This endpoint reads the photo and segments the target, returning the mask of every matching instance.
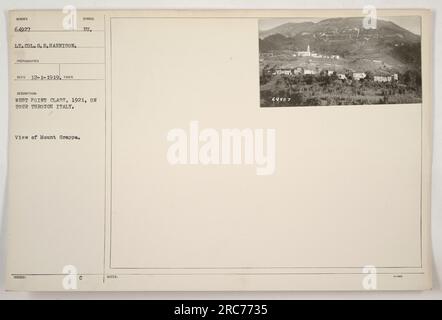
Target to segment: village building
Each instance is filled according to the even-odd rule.
[[[341,56],[337,55],[325,55],[315,52],[311,51],[310,46],[309,44],[306,51],[298,51],[293,54],[293,56],[298,57],[308,57],[317,58],[334,59],[339,60]]]
[[[310,57],[311,55],[310,47],[308,44],[306,51],[298,51],[292,56],[306,57]]]
[[[377,82],[388,82],[388,80],[387,76],[374,76],[374,81]]]
[[[315,75],[317,72],[314,70],[304,69],[304,75]]]
[[[294,69],[293,70],[293,74],[296,75],[302,75],[304,73],[304,69],[302,67],[298,67]]]
[[[366,77],[366,73],[362,72],[356,72],[354,73],[353,74],[353,79],[358,81],[362,79],[365,79]]]
[[[279,69],[275,69],[274,75],[291,75],[292,73],[292,69],[290,68],[277,68]]]
[[[398,74],[394,74],[394,75],[375,75],[373,80],[376,82],[387,82],[398,81]]]

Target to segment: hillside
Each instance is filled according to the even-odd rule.
[[[312,51],[330,55],[339,55],[346,61],[358,64],[363,63],[356,60],[362,60],[368,61],[379,60],[395,69],[402,71],[408,69],[420,70],[421,60],[420,44],[421,40],[419,36],[389,21],[377,20],[377,29],[363,29],[363,18],[336,18],[328,19],[317,22],[288,23],[260,32],[260,53],[270,53],[304,51],[309,44]]]

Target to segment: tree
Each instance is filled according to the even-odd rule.
[[[365,72],[366,76],[364,80],[371,81],[375,80],[374,79],[374,75],[372,71],[367,71]]]

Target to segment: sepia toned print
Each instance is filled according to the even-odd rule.
[[[421,52],[420,17],[411,16],[407,17],[378,18],[374,24],[367,26],[362,17],[315,19],[267,19],[259,21],[260,107],[311,106],[391,104],[422,103],[421,68]]]
[[[377,10],[379,15],[415,35],[422,35],[422,103],[298,108],[288,103],[260,109],[258,29],[271,30],[296,18],[296,23],[317,24],[328,18],[361,15],[361,10],[151,10],[73,10],[71,16],[61,10],[17,10],[9,12],[9,142],[7,213],[8,244],[4,278],[6,290],[29,291],[213,291],[320,291],[426,290],[432,287],[431,215],[432,85],[432,13],[427,9]],[[399,70],[395,85],[400,85],[407,68],[399,69],[380,44],[374,51],[387,69],[372,70],[372,77],[337,79],[331,72],[329,88],[351,89],[353,85],[393,85],[389,65]],[[286,58],[337,64],[354,64],[347,53],[329,51],[304,33],[309,40],[289,50]],[[268,85],[277,79],[302,82],[309,75],[318,95],[315,69],[301,65],[303,75],[269,73]],[[392,49],[402,46],[396,31],[384,42],[393,41]],[[348,43],[350,52],[366,52],[356,46],[355,34]],[[63,21],[76,15],[76,27],[66,28]],[[289,100],[282,89],[273,95]],[[355,68],[354,72],[368,73],[369,68]],[[299,88],[290,84],[289,90],[295,94]],[[415,94],[410,84],[405,94]]]

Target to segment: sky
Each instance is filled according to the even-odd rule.
[[[403,28],[408,30],[415,34],[420,35],[421,33],[421,20],[419,16],[398,16],[396,17],[386,17],[378,18],[384,20],[391,21],[396,24]],[[260,20],[259,24],[260,30],[267,30],[288,22],[293,22],[297,23],[304,22],[318,22],[322,20],[329,19],[321,17],[321,18],[288,18],[283,19],[275,18],[270,19]]]

